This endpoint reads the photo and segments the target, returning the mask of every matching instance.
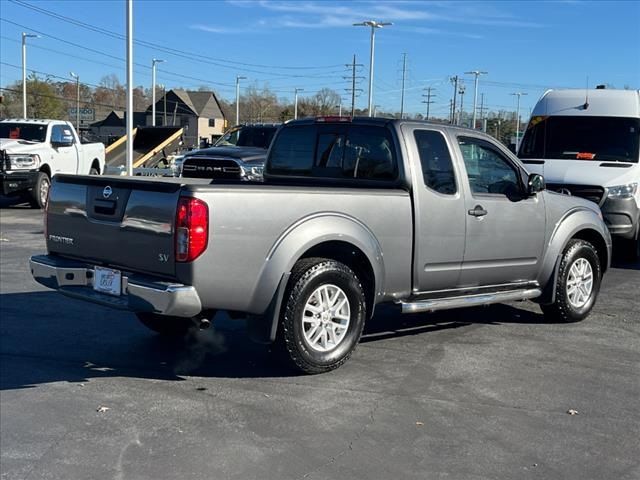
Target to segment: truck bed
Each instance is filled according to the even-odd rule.
[[[66,176],[56,176],[49,205],[47,246],[50,253],[100,266],[149,275],[198,287],[204,307],[260,313],[267,307],[273,292],[267,293],[280,280],[279,275],[293,266],[280,264],[296,258],[308,247],[339,231],[346,242],[371,242],[362,249],[377,251],[387,267],[383,274],[380,295],[388,299],[410,292],[413,230],[410,193],[401,189],[348,188],[337,186],[317,186],[252,183],[232,184],[211,184],[205,179],[163,179]],[[209,209],[209,246],[198,260],[186,263],[176,262],[174,256],[176,207],[180,196],[193,196],[205,201]],[[105,198],[105,187],[110,187],[110,198]],[[289,245],[295,245],[300,252],[289,251]]]

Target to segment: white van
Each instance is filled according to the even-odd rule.
[[[518,154],[530,172],[542,174],[547,182],[547,189],[561,193],[590,199],[599,205],[612,235],[621,239],[625,249],[633,256],[640,256],[639,234],[640,230],[640,90],[609,90],[599,87],[595,89],[548,90],[536,104],[519,149]]]

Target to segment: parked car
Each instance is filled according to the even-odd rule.
[[[500,144],[482,132],[409,120],[321,118],[287,122],[274,137],[265,168],[265,182],[213,182],[179,179],[156,181],[137,179],[57,176],[54,180],[46,222],[48,255],[33,256],[29,262],[35,280],[72,297],[133,311],[145,325],[160,333],[183,334],[196,321],[206,325],[216,310],[247,314],[253,338],[276,343],[296,367],[308,373],[325,372],[344,363],[358,344],[365,322],[381,302],[395,302],[406,312],[423,312],[531,298],[540,304],[546,316],[562,322],[585,319],[593,307],[611,255],[610,236],[595,202],[545,191],[543,176],[528,173],[520,161]]]
[[[617,238],[630,255],[640,258],[640,90],[607,90],[602,87],[594,90],[551,90],[545,93],[535,106],[519,151],[519,156],[531,171],[545,175],[548,188],[565,194],[587,198],[600,206],[606,223],[612,235]]]
[[[74,174],[100,174],[104,172],[105,158],[104,144],[98,143],[81,143],[72,124],[66,121],[50,120],[0,120],[0,179],[2,187],[2,194],[6,196],[19,196],[26,197],[34,208],[43,208],[46,203],[52,176],[59,173]]]
[[[247,181],[252,180],[262,180],[262,174],[268,148],[278,128],[277,124],[260,124],[258,125],[245,125],[233,127],[220,138],[216,142],[212,147],[201,149],[185,155],[182,160],[182,177],[189,178],[230,179]]]

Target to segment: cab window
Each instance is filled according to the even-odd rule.
[[[459,137],[458,141],[464,161],[471,190],[473,194],[503,195],[509,197],[521,195],[520,178],[518,172],[509,160],[496,148],[486,141],[471,137]]]
[[[395,180],[399,174],[391,134],[386,128],[374,126],[356,125],[299,125],[283,129],[273,145],[267,167],[267,173],[275,175],[285,175],[342,179]]]

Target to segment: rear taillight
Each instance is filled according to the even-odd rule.
[[[206,203],[196,198],[186,197],[179,197],[176,219],[175,242],[175,249],[176,261],[181,262],[189,262],[194,260],[202,254],[206,248],[208,243],[209,217]]]

